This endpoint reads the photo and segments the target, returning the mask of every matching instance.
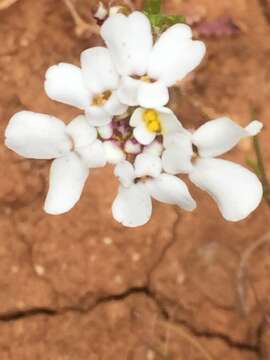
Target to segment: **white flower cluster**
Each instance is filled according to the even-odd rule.
[[[84,111],[84,115],[78,116],[67,125],[62,121],[52,116],[25,111],[19,112],[12,117],[6,130],[6,146],[22,156],[35,159],[54,159],[51,166],[49,188],[44,208],[47,213],[54,214],[64,213],[71,209],[79,199],[91,168],[104,167],[108,163],[115,164],[115,175],[119,178],[120,187],[112,208],[114,219],[126,226],[133,227],[143,225],[150,219],[152,211],[152,198],[165,203],[177,205],[190,212],[197,206],[186,185],[177,175],[187,174],[190,180],[200,188],[208,192],[215,200],[222,214],[227,220],[238,221],[249,215],[260,203],[262,196],[262,185],[256,176],[246,169],[229,161],[216,158],[233,148],[242,138],[256,135],[263,125],[255,120],[244,129],[228,118],[224,117],[206,123],[193,133],[184,128],[171,110],[165,107],[169,100],[169,88],[184,77],[200,63],[205,53],[205,46],[202,42],[192,40],[192,31],[187,25],[179,24],[172,26],[154,41],[149,19],[143,13],[134,12],[130,15],[116,14],[109,17],[101,27],[101,35],[107,47],[95,47],[84,51],[81,55],[81,68],[70,64],[63,63],[53,66],[47,71],[45,85],[46,93],[51,99],[74,106]]]

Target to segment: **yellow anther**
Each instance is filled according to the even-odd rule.
[[[112,94],[113,93],[109,90],[106,91],[98,94],[93,97],[91,106],[100,106],[104,105],[107,100],[109,99]]]
[[[143,76],[142,77],[141,75],[140,80],[145,82],[150,83],[151,81],[150,77],[146,75]]]
[[[146,111],[145,109],[143,116],[143,120],[147,128],[150,132],[159,133],[161,133],[162,129],[162,127],[159,115],[155,110],[151,109],[147,109]]]

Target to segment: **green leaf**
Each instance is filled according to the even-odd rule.
[[[146,13],[153,27],[156,28],[163,30],[167,29],[166,28],[178,23],[182,23],[185,22],[185,17],[183,16],[167,16],[159,14],[152,14]]]
[[[160,14],[161,8],[161,0],[145,0],[145,6],[144,8],[145,12],[149,14],[150,15],[156,14]]]

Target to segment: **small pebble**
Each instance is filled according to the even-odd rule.
[[[104,237],[103,240],[104,244],[106,245],[110,245],[114,242],[113,241],[110,237]]]
[[[34,267],[35,271],[39,276],[43,276],[45,274],[45,270],[43,266],[39,265],[35,265]]]

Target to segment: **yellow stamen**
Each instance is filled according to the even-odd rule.
[[[113,93],[109,90],[106,91],[98,94],[93,97],[91,106],[101,106],[105,104],[108,99],[109,99],[112,94]]]
[[[148,109],[144,111],[143,116],[143,120],[147,128],[150,132],[159,133],[161,133],[162,129],[162,125],[160,120],[159,113],[156,111],[152,109]]]
[[[151,83],[151,80],[149,76],[145,75],[143,76],[142,77],[141,75],[140,80],[148,83]]]

